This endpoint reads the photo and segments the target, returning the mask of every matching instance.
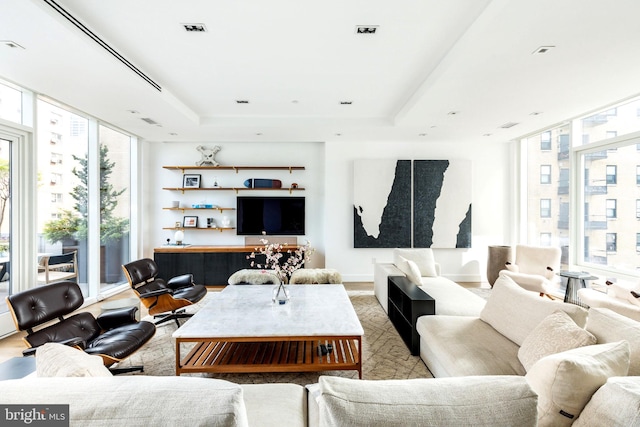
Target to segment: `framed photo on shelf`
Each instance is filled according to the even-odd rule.
[[[201,176],[200,174],[184,174],[183,177],[183,188],[200,188]]]
[[[183,221],[183,228],[197,228],[198,224],[198,216],[184,216]]]
[[[175,224],[175,228],[182,228],[182,223],[178,221],[176,221]]]

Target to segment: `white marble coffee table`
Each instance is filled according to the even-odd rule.
[[[272,304],[272,285],[229,285],[172,334],[176,341],[176,374],[199,372],[304,372],[334,370],[357,370],[361,379],[362,375],[361,357],[363,329],[343,285],[290,285],[291,301],[284,305]],[[189,342],[197,343],[183,359],[180,354],[180,344]],[[333,351],[325,355],[319,354],[318,348],[321,344],[333,346]]]

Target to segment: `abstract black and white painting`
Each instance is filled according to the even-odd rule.
[[[413,247],[440,248],[471,248],[471,215],[472,199],[471,176],[471,162],[462,160],[451,161],[445,160],[413,160]]]
[[[354,165],[354,248],[384,248],[411,247],[411,160],[382,160],[355,160]]]
[[[425,160],[381,160],[354,160],[354,248],[430,247],[435,248],[471,248],[471,161]]]

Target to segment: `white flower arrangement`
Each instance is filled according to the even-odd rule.
[[[288,283],[292,273],[298,269],[303,267],[304,263],[309,261],[314,250],[310,245],[308,240],[304,246],[298,246],[296,250],[289,249],[287,244],[273,243],[269,243],[267,239],[260,239],[264,246],[259,248],[255,248],[255,251],[246,257],[251,260],[251,266],[263,269],[273,270],[274,272],[283,283]],[[265,255],[266,258],[264,264],[256,263],[255,260],[257,254]],[[283,262],[284,253],[289,255]]]

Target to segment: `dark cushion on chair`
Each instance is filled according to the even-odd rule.
[[[62,282],[54,284],[36,287],[7,297],[15,315],[20,330],[24,330],[32,328],[41,324],[72,312],[82,306],[84,298],[78,285],[72,282]]]
[[[188,300],[192,302],[197,302],[203,298],[207,294],[207,290],[205,286],[201,285],[195,285],[191,287],[177,289],[173,293],[173,298],[179,298]]]
[[[32,347],[36,347],[48,342],[61,342],[76,337],[86,342],[91,341],[100,334],[101,329],[96,320],[90,312],[83,312],[66,318],[63,322],[59,322],[34,332],[25,338],[31,345]]]
[[[108,331],[100,335],[89,344],[85,351],[91,354],[106,354],[117,359],[122,359],[130,355],[138,349],[154,335],[156,328],[152,323],[145,321],[126,325]]]

